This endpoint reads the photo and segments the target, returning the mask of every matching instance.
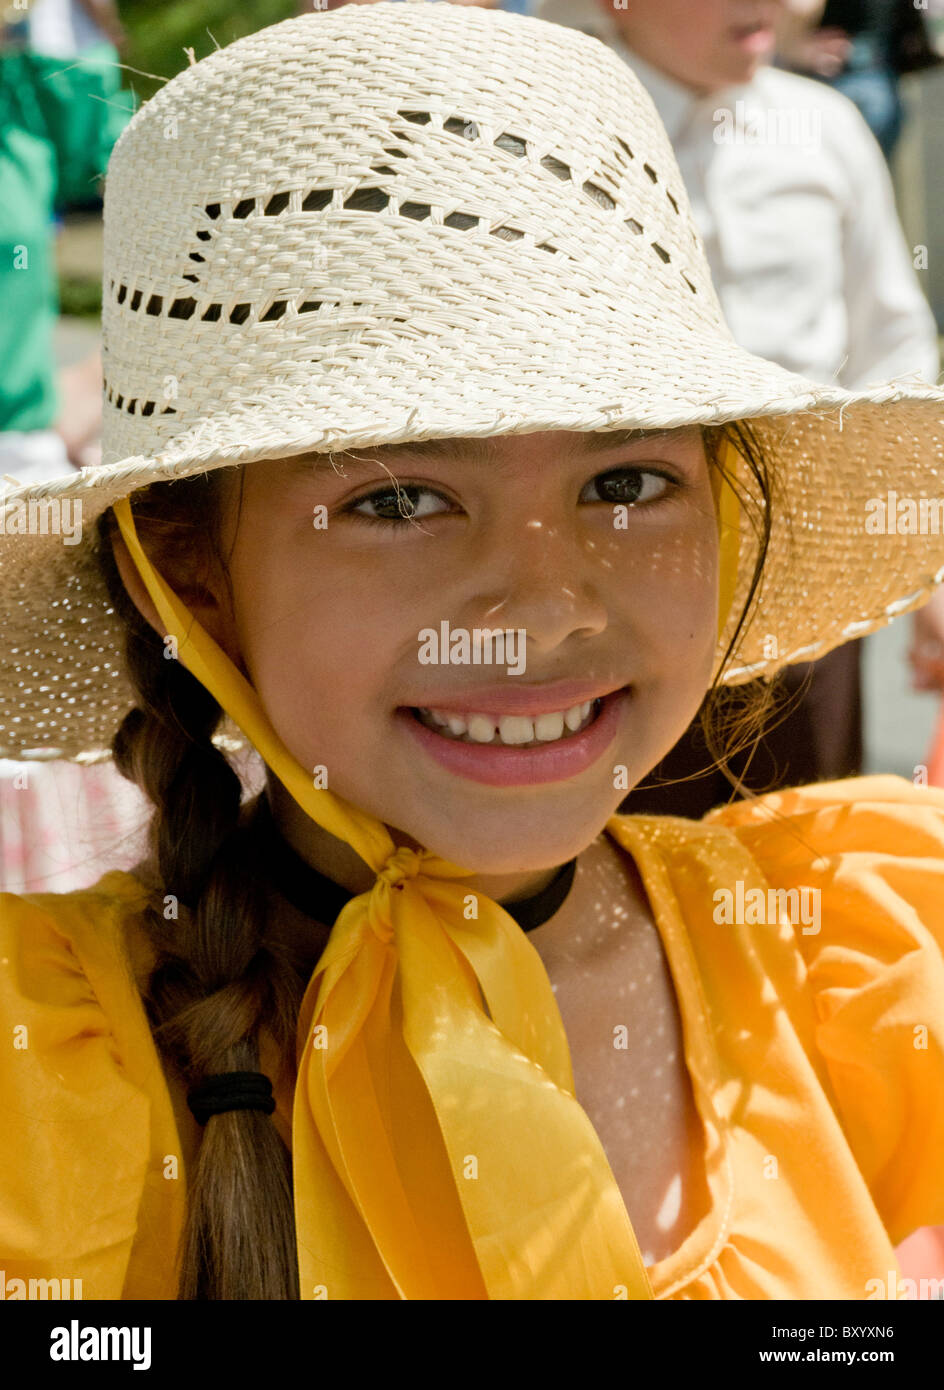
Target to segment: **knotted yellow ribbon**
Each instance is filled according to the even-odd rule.
[[[153,568],[139,541],[127,497],[113,507],[125,542],[183,664],[217,700],[301,807],[322,828],[352,846],[377,875],[373,889],[350,900],[340,912],[305,994],[299,1018],[292,1146],[301,1299],[649,1299],[654,1296],[632,1225],[599,1138],[577,1100],[565,1030],[542,960],[517,923],[498,903],[453,881],[474,874],[426,851],[397,848],[384,825],[313,782],[278,737],[249,683]]]

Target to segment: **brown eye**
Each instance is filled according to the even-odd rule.
[[[377,489],[348,506],[345,511],[367,521],[396,525],[448,511],[450,505],[446,499],[427,486],[406,484],[398,487],[388,486]]]
[[[660,472],[639,468],[618,468],[598,475],[588,483],[581,496],[581,501],[597,501],[629,505],[652,502],[662,499],[673,487],[679,486],[675,480]],[[596,489],[598,496],[584,496],[588,489]]]

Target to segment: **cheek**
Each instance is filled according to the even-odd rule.
[[[717,538],[713,522],[707,527],[703,526],[678,532],[648,547],[634,559],[631,577],[627,586],[628,603],[623,605],[624,611],[632,613],[632,624],[646,648],[653,665],[664,671],[668,665],[699,677],[703,666],[709,669],[715,648],[717,614],[718,558]]]
[[[312,547],[282,544],[277,562],[248,554],[233,568],[238,638],[247,673],[277,733],[304,766],[324,747],[340,748],[363,737],[357,714],[384,706],[383,673],[396,667],[398,636],[388,617],[396,608],[396,595],[365,590],[363,564],[358,564],[348,576],[343,565],[312,553]]]
[[[655,4],[649,6],[651,12],[650,21],[655,44],[666,58],[667,65],[678,70],[682,68],[693,74],[700,74],[710,53],[719,46],[731,20],[729,16],[727,0],[715,4],[710,0],[698,0],[694,8],[691,0],[656,0]],[[693,8],[698,10],[697,22],[693,22]]]
[[[633,645],[634,656],[627,668],[636,687],[636,706],[624,757],[636,780],[641,780],[678,741],[697,714],[710,687],[716,647],[718,539],[713,531],[703,535],[681,534],[664,543],[637,568],[632,592],[632,613],[626,621],[627,641]]]

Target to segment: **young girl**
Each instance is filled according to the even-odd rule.
[[[155,803],[150,857],[83,892],[2,898],[6,1124],[0,1135],[0,1257],[7,1281],[80,1280],[84,1299],[775,1299],[901,1297],[893,1244],[944,1217],[944,793],[889,776],[813,786],[721,807],[703,822],[617,815],[619,804],[705,704],[723,753],[751,721],[730,690],[862,633],[925,601],[944,576],[941,538],[897,528],[888,493],[926,502],[942,476],[941,392],[901,383],[856,396],[806,382],[737,348],[722,320],[668,141],[627,67],[589,36],[524,17],[465,6],[387,3],[298,17],[233,44],[181,73],[140,110],[117,145],[106,183],[104,467],[6,497],[0,754],[113,758]],[[29,526],[29,502],[50,512],[82,502],[81,545]],[[248,797],[231,760],[251,745],[266,763],[265,791]]]

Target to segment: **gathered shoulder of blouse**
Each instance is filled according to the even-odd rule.
[[[124,927],[148,900],[146,888],[132,874],[116,870],[103,876],[91,889],[61,894],[0,895],[0,1021],[7,1043],[0,1071],[3,1123],[0,1127],[0,1268],[4,1269],[8,1299],[15,1279],[60,1281],[63,1297],[160,1299],[176,1297],[174,1262],[184,1214],[183,1164],[173,1106],[140,995]]]
[[[687,1065],[704,1134],[703,1160],[711,1207],[672,1255],[649,1269],[657,1299],[881,1298],[898,1269],[893,1247],[921,1225],[944,1225],[944,790],[879,776],[797,788],[714,810],[701,823],[668,817],[616,816],[607,831],[633,858],[646,888],[678,995]],[[177,1285],[175,1258],[185,1210],[186,1174],[180,1135],[190,1119],[168,1085],[140,998],[150,952],[137,920],[148,892],[132,874],[114,871],[87,890],[65,894],[0,895],[0,1028],[7,1043],[0,1067],[0,1262],[7,1298],[23,1296],[30,1280],[80,1280],[83,1299],[174,1299]],[[290,1145],[293,1091],[277,1084],[274,1123]]]

